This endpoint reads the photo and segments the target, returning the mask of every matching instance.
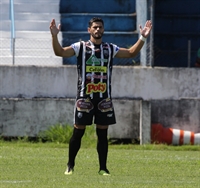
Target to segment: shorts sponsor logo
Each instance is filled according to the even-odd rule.
[[[80,112],[78,112],[78,118],[82,118],[83,114]]]
[[[89,113],[94,107],[90,100],[91,99],[78,99],[76,103],[77,110],[81,112],[88,112]],[[78,117],[80,118],[79,115]]]
[[[98,108],[101,112],[103,112],[113,111],[113,107],[112,100],[110,98],[106,98],[108,99],[105,99],[100,102],[99,101]]]
[[[88,83],[86,86],[86,94],[96,93],[99,92],[104,93],[106,90],[106,83],[105,83],[100,82],[96,84],[94,83]]]
[[[113,115],[113,113],[109,114],[107,114],[107,117],[112,117]]]
[[[107,71],[107,67],[95,66],[86,66],[86,72],[101,72],[106,73]]]

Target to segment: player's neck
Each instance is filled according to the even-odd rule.
[[[91,36],[90,41],[95,45],[100,45],[102,42],[102,38],[100,39],[96,39],[92,37]]]

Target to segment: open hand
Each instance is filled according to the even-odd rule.
[[[140,34],[144,37],[147,38],[149,35],[152,28],[152,25],[151,20],[147,20],[146,24],[145,25],[143,29],[141,25],[139,26],[140,30]]]
[[[59,32],[61,27],[60,23],[57,28],[56,24],[55,19],[52,19],[51,23],[50,24],[50,28],[49,26],[52,36],[56,36]]]

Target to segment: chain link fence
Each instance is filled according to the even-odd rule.
[[[45,34],[48,36],[49,34],[49,38],[46,38],[48,37],[36,39],[37,38],[16,38],[15,43],[14,64],[17,65],[38,65],[42,66],[55,65],[69,64],[74,65],[76,64],[76,59],[75,57],[69,58],[62,58],[55,56],[52,46],[52,43],[50,33]],[[13,59],[12,55],[11,42],[10,38],[0,38],[0,56],[1,58],[0,65],[13,65]],[[138,54],[135,58],[121,59],[115,58],[114,61],[114,65],[129,65],[131,66],[140,64],[140,55]],[[66,46],[71,44],[76,41],[72,40],[67,40],[67,42],[63,43],[64,39],[63,42],[60,36],[59,41],[62,46]],[[127,47],[127,45],[125,44],[117,44],[118,46],[123,47]]]
[[[14,58],[14,63],[13,61],[11,44],[11,40],[8,38],[1,38],[0,41],[1,41],[0,48],[0,56],[1,58],[0,65],[37,65],[43,66],[54,65],[62,65],[62,58],[55,56],[55,55],[52,48],[52,44],[51,37],[50,33],[48,33],[49,37],[48,39],[47,37],[38,39],[34,38],[17,38],[15,39]]]
[[[47,37],[38,39],[34,38],[16,38],[15,43],[15,48],[14,65],[21,65],[50,66],[65,65],[76,65],[76,57],[68,58],[62,58],[55,55],[52,47],[52,43],[50,33],[46,33]],[[169,67],[194,67],[198,49],[191,49],[186,45],[185,50],[180,48],[172,49],[164,49],[155,44],[153,46],[153,54],[154,66]],[[9,38],[0,38],[0,65],[13,65],[13,59],[11,49],[11,42]],[[136,66],[140,65],[140,53],[134,58],[127,58],[129,59],[114,58],[114,65],[119,66]],[[147,41],[147,61],[150,62],[151,55],[150,50],[151,44]],[[71,40],[68,40],[67,43],[63,43],[64,39],[63,41],[60,36],[59,41],[63,46],[72,44],[75,41]],[[121,47],[127,47],[126,43],[116,44]],[[148,67],[150,65],[147,63]]]
[[[154,51],[154,66],[165,67],[195,67],[195,62],[197,55],[197,50],[199,49],[191,49],[186,47],[185,49],[175,48],[177,49],[164,49],[155,44],[154,45],[153,47]],[[147,58],[149,59],[150,57],[148,56]]]
[[[57,57],[54,53],[52,46],[52,43],[50,33],[49,35],[49,39],[45,38],[44,39],[24,38],[16,38],[15,43],[14,60],[14,64],[17,65],[33,65],[37,66],[37,65],[41,66],[58,65],[67,65],[67,64],[71,65],[75,65],[76,63],[76,57],[69,58],[65,58]],[[1,58],[0,65],[13,65],[13,59],[12,55],[11,42],[9,38],[1,38],[0,41],[0,56]],[[139,54],[134,58],[122,59],[114,58],[114,65],[129,65],[131,66],[140,64],[140,56]],[[59,41],[62,46],[71,45],[74,41],[70,40],[66,43],[68,44],[62,42],[62,38]],[[126,44],[116,44],[121,47],[126,47]]]

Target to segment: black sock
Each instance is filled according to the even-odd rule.
[[[105,170],[107,169],[106,165],[107,161],[108,147],[107,131],[107,129],[98,129],[97,127],[96,132],[98,137],[97,148],[98,155],[99,159],[100,170]]]
[[[74,128],[72,137],[71,138],[69,144],[69,160],[67,164],[69,166],[72,168],[75,166],[75,158],[80,148],[81,144],[81,139],[84,134],[85,130],[86,129],[78,129]]]

